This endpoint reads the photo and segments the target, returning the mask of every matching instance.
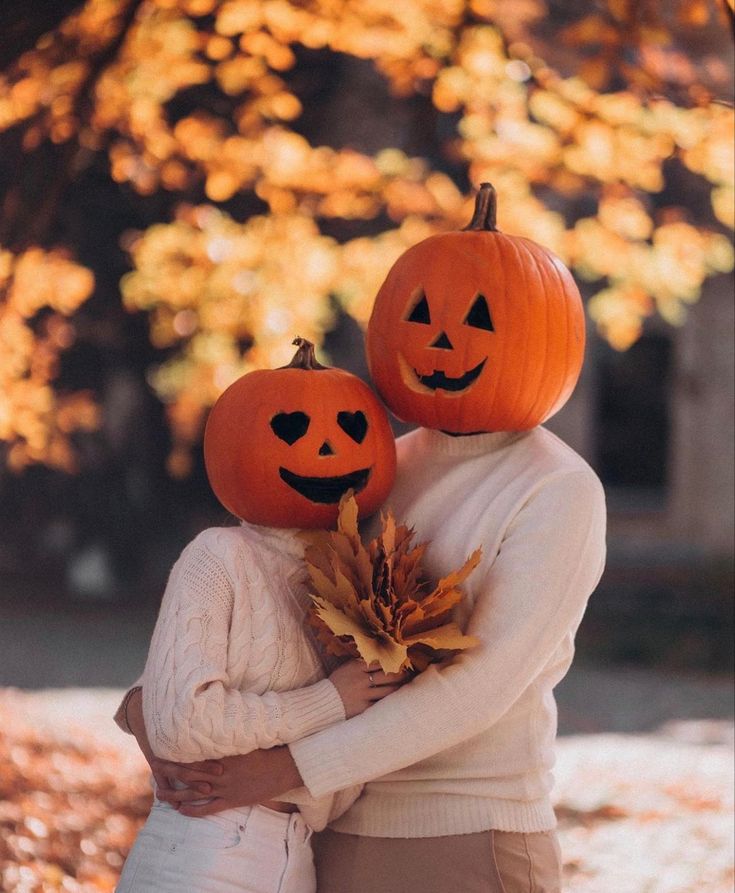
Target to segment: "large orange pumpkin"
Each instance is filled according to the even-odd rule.
[[[565,403],[577,382],[583,360],[585,336],[584,312],[578,289],[569,271],[554,254],[529,239],[502,234],[495,227],[496,203],[494,187],[482,183],[471,224],[463,231],[431,236],[408,250],[395,262],[378,293],[367,330],[367,354],[374,383],[386,403],[399,418],[454,433],[530,429],[547,419]]]
[[[354,490],[361,513],[366,516],[378,508],[387,496],[394,482],[396,461],[394,439],[385,410],[371,389],[352,374],[339,369],[324,367],[315,360],[313,344],[299,337],[297,354],[288,366],[272,370],[258,370],[240,377],[219,397],[208,417],[204,438],[204,458],[209,481],[220,502],[235,516],[261,526],[310,528],[329,527],[336,521],[339,499],[350,488]]]

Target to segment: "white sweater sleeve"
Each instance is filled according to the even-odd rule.
[[[235,588],[221,560],[201,542],[201,536],[186,548],[172,570],[163,598],[142,679],[144,720],[151,747],[159,757],[182,762],[233,755],[289,743],[345,718],[341,698],[333,685],[328,679],[294,691],[268,692],[261,695],[236,689],[227,675],[228,648],[248,649],[250,642],[249,630],[230,630]]]
[[[467,630],[479,638],[482,644],[442,667],[432,666],[402,689],[346,722],[289,746],[306,786],[315,797],[386,775],[454,746],[490,728],[543,670],[567,635],[575,633],[589,596],[599,580],[604,564],[605,513],[603,489],[592,472],[576,471],[555,477],[541,485],[511,521],[495,561],[489,566]],[[480,520],[477,536],[483,536]]]

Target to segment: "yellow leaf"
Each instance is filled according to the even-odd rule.
[[[386,555],[386,559],[393,554],[395,549],[396,535],[396,528],[394,516],[389,510],[384,518],[384,528],[381,537],[384,550]]]
[[[350,657],[355,658],[360,657],[358,653],[353,640],[347,637],[336,637],[330,628],[317,614],[315,609],[308,617],[309,622],[313,629],[319,641],[324,648],[326,653],[339,657]]]
[[[358,528],[358,506],[354,495],[354,491],[350,489],[340,498],[337,527],[338,531],[350,539],[359,539]]]
[[[455,588],[462,584],[464,581],[479,563],[482,556],[482,549],[478,547],[469,557],[463,566],[440,580],[435,591]]]
[[[371,591],[372,579],[372,568],[368,560],[366,568],[365,562],[361,561],[360,557],[364,552],[364,548],[360,544],[360,550],[356,556],[352,545],[347,538],[337,533],[333,533],[330,540],[330,547],[332,551],[332,564],[334,568],[339,568],[346,577],[351,580],[359,597],[368,597]]]
[[[331,654],[358,654],[368,662],[377,661],[385,671],[395,671],[405,665],[421,669],[434,660],[475,644],[475,638],[464,636],[452,618],[452,612],[463,596],[459,587],[481,559],[481,549],[472,554],[460,569],[447,575],[426,595],[428,584],[421,581],[421,562],[426,546],[422,544],[412,549],[413,530],[404,525],[397,525],[390,511],[383,516],[383,530],[366,548],[359,537],[357,506],[351,493],[340,502],[338,530],[330,532],[320,531],[306,535],[306,561],[310,576],[313,606],[311,618],[319,639]]]
[[[462,650],[476,646],[481,643],[478,638],[464,634],[458,625],[452,622],[445,625],[417,635],[404,639],[404,644],[409,646],[419,644],[426,645],[436,650]]]
[[[379,639],[366,634],[365,629],[361,624],[346,615],[326,600],[318,597],[313,597],[316,606],[316,611],[321,620],[331,629],[335,636],[348,636],[353,639],[361,658],[368,664],[377,661],[384,672],[389,673],[398,672],[408,661],[408,648],[386,637]]]
[[[347,578],[337,570],[335,574],[334,582],[316,566],[310,565],[309,572],[312,583],[318,592],[332,604],[354,610],[356,601],[354,589]]]
[[[311,566],[315,567],[328,577],[333,577],[331,562],[330,564],[326,543],[318,544],[315,542],[306,546],[304,553],[304,559],[308,570]]]
[[[442,593],[440,597],[427,599],[417,604],[410,614],[405,617],[404,628],[406,634],[413,635],[439,625],[442,620],[449,619],[453,610],[462,598],[461,590],[453,589]]]
[[[338,532],[330,534],[330,539],[335,550],[340,556],[345,567],[351,567],[352,575],[360,585],[364,597],[369,593],[372,583],[372,564],[359,534],[358,521],[358,507],[353,491],[349,490],[340,500],[338,520]],[[350,549],[348,554],[346,546]]]

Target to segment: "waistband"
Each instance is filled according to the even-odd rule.
[[[234,808],[200,818],[192,818],[181,815],[174,807],[167,803],[155,799],[154,804],[157,812],[166,812],[185,823],[194,823],[207,822],[229,831],[236,830],[242,834],[246,830],[255,836],[262,836],[272,840],[295,841],[307,842],[313,833],[304,820],[300,812],[284,813],[259,805]]]

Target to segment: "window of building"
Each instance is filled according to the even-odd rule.
[[[669,476],[670,396],[672,364],[672,342],[665,333],[650,333],[643,336],[626,352],[615,351],[606,344],[600,344],[597,358],[596,419],[596,467],[609,492],[621,503],[629,503],[631,508],[662,508]]]

